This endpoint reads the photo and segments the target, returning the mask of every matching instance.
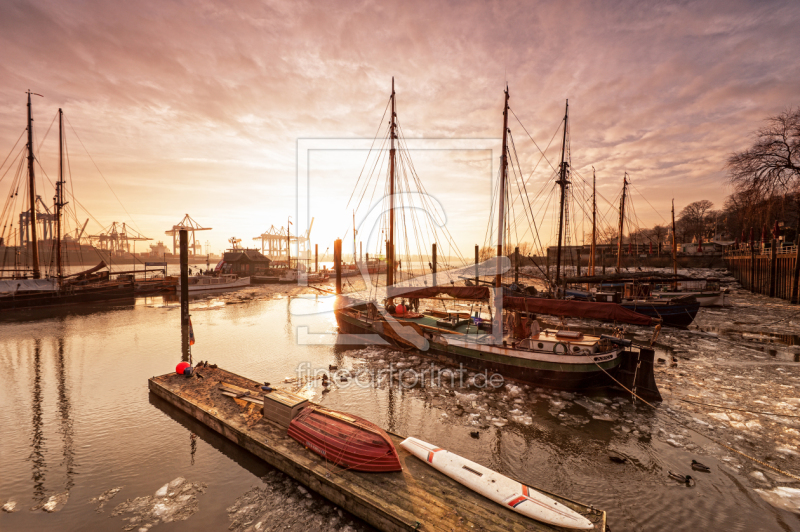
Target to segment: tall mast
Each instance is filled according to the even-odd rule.
[[[36,209],[35,177],[34,170],[33,140],[32,137],[32,121],[31,92],[28,90],[28,100],[27,105],[28,111],[28,161],[29,183],[30,213],[29,221],[30,225],[30,239],[33,273],[33,278],[37,279],[41,278],[38,243]]]
[[[63,187],[64,183],[63,164],[63,111],[59,107],[59,179],[56,185],[56,203],[55,207],[56,213],[56,253],[57,275],[59,283],[63,277],[61,231],[61,225],[63,201]]]
[[[590,267],[589,275],[594,277],[595,273],[596,238],[596,176],[594,166],[593,168],[593,183],[592,206],[592,238],[591,242]]]
[[[357,265],[357,233],[355,223],[355,210],[353,210],[353,234],[354,248],[353,246],[354,254],[353,256],[354,260],[354,265]]]
[[[622,244],[624,225],[624,218],[627,183],[627,173],[625,173],[623,181],[623,188],[621,198],[620,210],[619,229],[618,242],[617,265],[616,269],[617,273],[621,272],[622,254]]]
[[[391,139],[390,154],[390,182],[389,199],[390,203],[389,208],[389,231],[387,249],[387,264],[386,283],[387,287],[394,284],[394,204],[395,182],[395,165],[396,151],[395,147],[396,131],[396,120],[395,100],[394,77],[392,77],[391,110],[391,116],[390,135]]]
[[[504,211],[505,187],[507,176],[507,150],[508,112],[509,92],[507,87],[505,91],[505,100],[503,116],[504,116],[503,133],[501,161],[501,175],[499,191],[498,222],[498,233],[497,256],[499,258],[503,255],[504,219]],[[498,260],[495,283],[496,288],[501,288],[502,284],[502,278],[499,266],[499,260]]]
[[[563,230],[565,205],[566,197],[566,187],[568,183],[566,176],[568,164],[565,159],[566,138],[568,123],[568,101],[567,99],[564,121],[564,127],[562,143],[562,152],[559,179],[556,183],[560,186],[561,192],[559,217],[558,236],[558,242],[556,264],[556,291],[560,283],[560,276]]]
[[[677,252],[676,247],[675,220],[674,199],[673,197],[672,204],[672,250],[673,272],[677,278]]]

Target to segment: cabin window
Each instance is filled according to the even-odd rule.
[[[541,349],[545,346],[542,345],[544,344],[540,342],[540,343],[537,344],[537,346],[540,350]]]
[[[572,348],[573,352],[578,353],[580,350],[580,348],[576,346],[575,346]]]

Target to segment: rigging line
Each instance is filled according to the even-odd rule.
[[[56,112],[53,119],[46,132],[45,135],[39,143],[36,150],[38,153],[41,149],[41,147],[45,141],[51,130],[56,118],[58,117],[58,112]]]
[[[135,226],[137,230],[141,233],[141,229],[122,203],[107,180],[90,154],[66,115],[63,116],[67,119],[66,120],[79,142],[86,152],[88,156],[110,190],[118,202]]]
[[[4,160],[2,164],[0,164],[0,169],[2,169],[14,151],[20,141],[24,135],[27,129],[23,129],[23,130],[19,137],[13,146]],[[4,172],[3,177],[0,177],[0,182],[2,182],[2,180],[5,175],[5,173]],[[9,167],[13,166],[13,159],[12,161],[12,165]],[[6,174],[8,171],[7,169]]]
[[[541,149],[514,112],[512,108],[509,105],[509,109],[517,120],[520,125],[536,147],[540,152],[545,160],[555,173],[556,169],[545,155],[545,151]],[[561,123],[565,122],[561,118],[559,125],[550,141],[546,148],[547,150],[558,132],[561,128]]]
[[[540,247],[542,247],[538,229],[535,218],[531,218],[533,222],[529,221],[529,228],[531,231],[532,238],[534,239],[534,246],[536,240],[539,240]],[[518,157],[518,153],[515,146],[513,136],[511,136],[511,143],[514,154],[514,160],[516,160],[518,172],[522,178],[522,172]],[[533,212],[527,192],[526,184],[524,179],[522,179],[522,185],[525,197],[528,201],[528,210],[530,210],[531,217],[533,217]],[[522,201],[523,212],[525,212],[526,220],[528,220],[528,213],[525,209],[524,201]],[[515,176],[515,181],[519,190],[519,182],[516,178],[516,170],[514,170]],[[535,261],[534,264],[543,273],[544,273]],[[519,192],[522,196],[522,191]],[[547,274],[545,274],[546,278]]]
[[[373,148],[379,133],[388,108],[391,102],[391,95],[388,100],[374,137],[365,161],[353,190],[347,203],[346,208],[349,207],[350,201],[352,200],[353,194],[359,183],[362,176],[371,152]]]
[[[657,211],[642,193],[637,189],[633,183],[629,183],[637,192],[659,216],[666,225],[667,222],[665,218]]]

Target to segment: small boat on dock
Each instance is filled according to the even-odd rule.
[[[312,404],[306,407],[289,423],[288,435],[312,451],[329,461],[343,468],[368,472],[393,472],[402,470],[396,449],[388,435],[376,425],[359,417]]]
[[[400,444],[404,449],[454,480],[489,499],[532,519],[557,526],[571,529],[588,530],[594,529],[594,524],[583,516],[541,493],[521,483],[456,454],[413,437],[409,437]]]
[[[211,276],[201,275],[189,277],[188,282],[188,286],[189,292],[229,289],[250,286],[250,277],[239,278],[236,274],[222,274],[218,276]],[[180,290],[180,280],[179,280],[177,289]]]

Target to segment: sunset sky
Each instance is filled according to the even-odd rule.
[[[26,89],[44,95],[34,98],[35,133],[40,142],[59,107],[65,109],[74,195],[99,223],[125,222],[156,241],[170,239],[163,233],[186,214],[214,230],[201,235],[217,253],[233,235],[253,245],[251,238],[293,216],[293,231],[306,227],[305,211],[297,212],[297,168],[299,139],[371,140],[376,133],[395,77],[399,119],[408,140],[440,139],[497,142],[502,132],[503,89],[508,82],[513,110],[540,147],[548,145],[563,116],[565,99],[569,99],[573,169],[586,178],[595,167],[601,194],[615,199],[626,171],[635,187],[633,200],[641,225],[665,223],[673,196],[678,210],[694,200],[709,199],[719,208],[729,192],[723,163],[732,151],[742,149],[766,117],[800,104],[800,2],[777,2],[509,2],[181,2],[132,0],[125,2],[3,0],[0,5],[0,156],[4,160],[26,125]],[[419,178],[447,210],[448,228],[465,254],[483,242],[490,209],[491,179],[497,166],[489,150],[454,149],[411,152]],[[311,237],[324,251],[352,225],[352,207],[345,207],[366,157],[366,150],[313,151],[308,157],[310,216],[316,217]],[[523,171],[530,173],[540,154],[515,119],[510,122]],[[56,175],[56,132],[53,128],[38,157],[50,178]],[[550,190],[551,173],[542,161],[527,190]],[[561,140],[555,139],[546,155],[556,165]],[[0,183],[0,191],[7,197],[13,170]],[[109,183],[110,189],[84,152],[81,141]],[[95,234],[102,228],[92,219],[87,230]],[[552,229],[543,227],[542,239],[550,240]]]

